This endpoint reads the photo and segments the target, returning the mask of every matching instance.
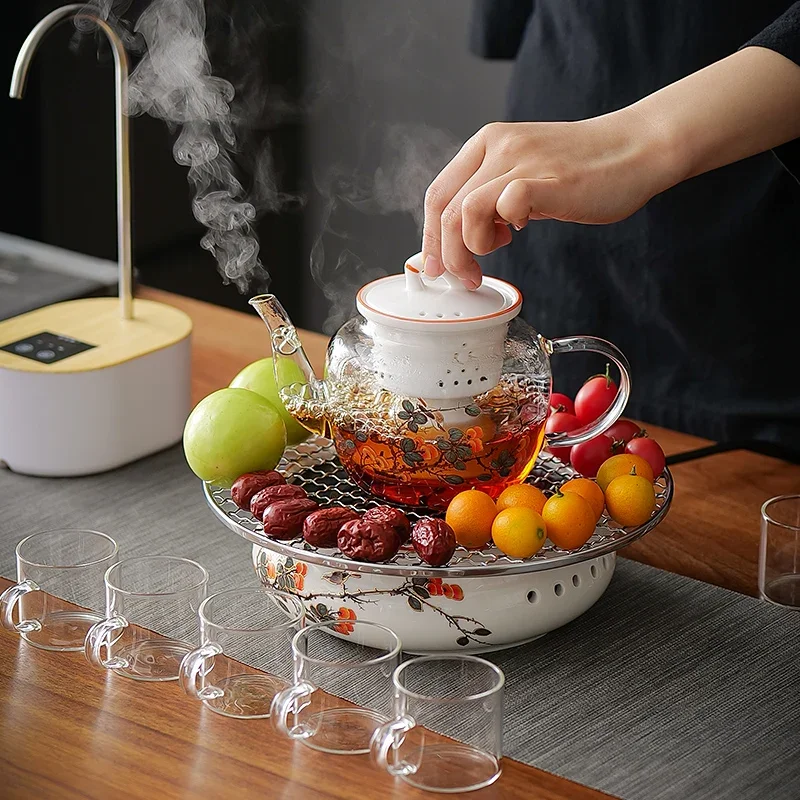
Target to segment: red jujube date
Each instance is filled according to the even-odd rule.
[[[364,515],[364,520],[374,520],[388,525],[394,529],[398,535],[401,544],[405,544],[408,540],[410,535],[411,527],[410,523],[406,515],[399,509],[384,505],[371,508]]]
[[[263,523],[265,533],[272,538],[289,540],[298,537],[301,533],[304,520],[312,512],[318,509],[317,503],[305,497],[305,499],[278,500],[267,507],[263,514]]]
[[[331,506],[314,511],[305,520],[303,524],[303,536],[306,542],[316,547],[329,548],[336,547],[338,533],[343,524],[358,519],[360,515],[354,510],[339,506]]]
[[[377,563],[388,560],[396,554],[400,546],[400,540],[395,530],[391,527],[375,520],[368,520],[362,518],[345,523],[338,532],[337,543],[340,550],[344,555],[355,560]]]
[[[282,484],[267,487],[256,493],[252,498],[250,502],[250,511],[258,520],[262,520],[264,511],[273,503],[280,500],[301,499],[308,497],[305,491],[301,486],[290,484]]]
[[[441,566],[447,563],[454,554],[456,547],[456,539],[452,528],[441,519],[431,518],[423,518],[414,525],[411,534],[411,541],[414,548],[421,559],[432,566]]]
[[[231,497],[239,508],[248,510],[253,496],[258,492],[269,486],[285,484],[285,478],[278,471],[271,470],[267,471],[259,471],[243,474],[234,482],[231,488]]]

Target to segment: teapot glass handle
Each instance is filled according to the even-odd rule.
[[[552,433],[546,435],[546,447],[570,447],[589,440],[601,434],[620,418],[629,398],[631,385],[629,364],[625,356],[614,344],[599,338],[588,336],[567,337],[543,341],[547,352],[552,355],[575,352],[593,352],[601,354],[606,357],[616,365],[620,373],[620,378],[618,392],[610,407],[596,420],[590,424],[565,433]]]

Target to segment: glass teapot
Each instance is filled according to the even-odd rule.
[[[508,485],[522,481],[529,473],[543,445],[569,447],[599,435],[621,416],[630,392],[629,366],[623,354],[611,343],[587,335],[547,340],[518,317],[522,303],[521,291],[504,281],[486,276],[478,290],[469,291],[449,273],[433,280],[423,276],[421,253],[408,259],[403,273],[380,278],[361,288],[356,296],[359,315],[345,323],[329,343],[323,380],[316,377],[284,308],[273,295],[260,295],[249,300],[270,330],[277,386],[286,409],[305,427],[332,440],[343,465],[356,484],[384,501],[420,507],[444,508],[457,492],[476,486],[496,498]],[[614,362],[620,371],[619,392],[609,409],[595,422],[571,432],[545,435],[551,388],[550,354],[581,351],[598,352]]]

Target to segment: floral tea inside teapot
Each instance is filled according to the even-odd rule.
[[[381,500],[419,507],[442,508],[461,490],[475,486],[495,497],[507,486],[526,478],[543,444],[551,387],[550,354],[567,351],[596,351],[614,361],[621,371],[620,390],[611,408],[593,424],[566,434],[547,436],[552,446],[571,446],[600,434],[621,415],[629,393],[629,374],[626,359],[613,344],[589,336],[546,341],[518,316],[523,301],[519,290],[504,281],[486,277],[481,287],[471,293],[449,274],[431,281],[422,275],[420,254],[408,260],[403,274],[378,279],[360,289],[356,302],[360,315],[347,322],[329,343],[324,380],[315,377],[286,313],[274,295],[263,295],[250,300],[270,329],[277,381],[285,407],[302,425],[333,440],[340,459],[354,481]]]

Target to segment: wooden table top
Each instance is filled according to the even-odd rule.
[[[366,756],[338,757],[317,752],[274,735],[268,720],[243,721],[220,717],[184,695],[176,683],[142,684],[90,668],[79,653],[55,653],[35,649],[0,628],[0,772],[4,777],[0,795],[9,798],[228,798],[414,798],[429,796],[375,769]],[[677,493],[672,510],[662,525],[620,554],[651,565],[755,595],[760,505],[767,499],[800,486],[800,467],[748,452],[730,452],[680,464],[673,469]],[[144,288],[138,296],[166,302],[186,311],[193,320],[193,401],[226,384],[244,365],[269,354],[267,331],[256,317]],[[587,800],[608,795],[505,758],[503,775],[494,786],[468,795],[475,798],[563,800]],[[669,454],[691,451],[709,444],[706,440],[647,426]],[[326,338],[307,332],[300,337],[316,369],[324,362]],[[0,578],[0,590],[10,584]]]

